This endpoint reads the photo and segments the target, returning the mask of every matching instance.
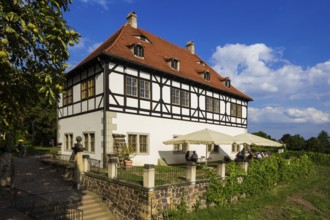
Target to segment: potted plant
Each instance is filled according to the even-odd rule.
[[[132,159],[135,155],[135,152],[133,148],[128,147],[124,149],[123,154],[125,168],[128,168],[132,167],[132,163],[133,163]]]

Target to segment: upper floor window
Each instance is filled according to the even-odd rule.
[[[220,103],[219,99],[217,99],[210,97],[206,97],[206,111],[217,113],[221,112],[220,111]]]
[[[126,94],[132,96],[137,96],[137,92],[138,82],[136,78],[127,76],[126,79]]]
[[[150,99],[150,82],[146,80],[142,79],[138,80],[137,78],[129,76],[126,76],[126,94],[130,96],[133,96],[142,98],[146,99]]]
[[[204,74],[204,79],[208,81],[210,81],[210,73],[207,71],[205,71]]]
[[[234,117],[238,117],[241,118],[242,116],[242,105],[237,104],[235,103],[231,103],[231,113],[230,115]]]
[[[139,82],[139,93],[141,98],[150,99],[150,82],[146,80],[140,79]]]
[[[81,99],[86,99],[94,96],[95,94],[95,79],[93,78],[91,78],[86,80],[82,82],[81,83]]]
[[[63,91],[63,106],[68,105],[73,103],[73,87],[69,87],[71,88],[68,88],[64,90]]]
[[[228,77],[225,81],[225,86],[228,88],[232,87],[231,86],[231,81]]]
[[[175,58],[171,60],[171,68],[173,68],[175,70],[179,71],[179,63],[178,59]]]
[[[171,93],[171,100],[172,104],[176,105],[180,105],[185,107],[189,107],[190,103],[189,92],[175,88],[172,88]]]
[[[139,44],[135,44],[134,47],[134,55],[138,57],[143,58],[144,56],[144,48],[143,46]]]

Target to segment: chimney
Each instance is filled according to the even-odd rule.
[[[190,53],[195,54],[195,46],[193,41],[189,41],[188,43],[187,41],[186,48]]]
[[[132,24],[130,25],[134,28],[137,28],[137,16],[135,12],[134,11],[130,13],[129,13],[126,19],[127,19],[127,23],[126,21],[127,24]]]

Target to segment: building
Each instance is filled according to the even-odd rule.
[[[128,145],[135,149],[134,165],[158,164],[158,159],[162,158],[168,163],[183,163],[186,150],[196,150],[199,156],[205,156],[205,149],[197,146],[166,146],[162,142],[176,136],[206,128],[222,132],[231,135],[235,135],[247,132],[248,104],[252,99],[234,87],[228,77],[222,77],[215,71],[195,53],[195,44],[190,40],[185,48],[177,46],[146,31],[137,27],[137,15],[133,12],[128,15],[126,24],[124,25],[79,64],[68,73],[63,93],[59,102],[58,125],[58,143],[61,143],[61,153],[70,154],[76,136],[81,136],[86,152],[93,158],[101,160],[105,155],[113,152],[114,140],[112,134],[124,134]],[[210,146],[209,151],[213,160],[220,159],[226,155],[233,157],[238,149],[231,146]]]

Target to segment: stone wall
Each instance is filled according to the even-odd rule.
[[[194,184],[188,183],[184,183],[175,185],[156,187],[151,190],[145,188],[141,186],[131,184],[116,180],[112,180],[101,176],[90,173],[86,173],[82,179],[82,184],[87,189],[101,196],[111,211],[120,218],[125,220],[138,219],[145,220],[158,219],[162,218],[163,211],[175,207],[180,204],[183,199],[186,203],[189,211],[193,210],[196,205],[200,208],[206,207],[206,203],[204,195],[207,189],[208,183],[207,181],[198,181]]]

